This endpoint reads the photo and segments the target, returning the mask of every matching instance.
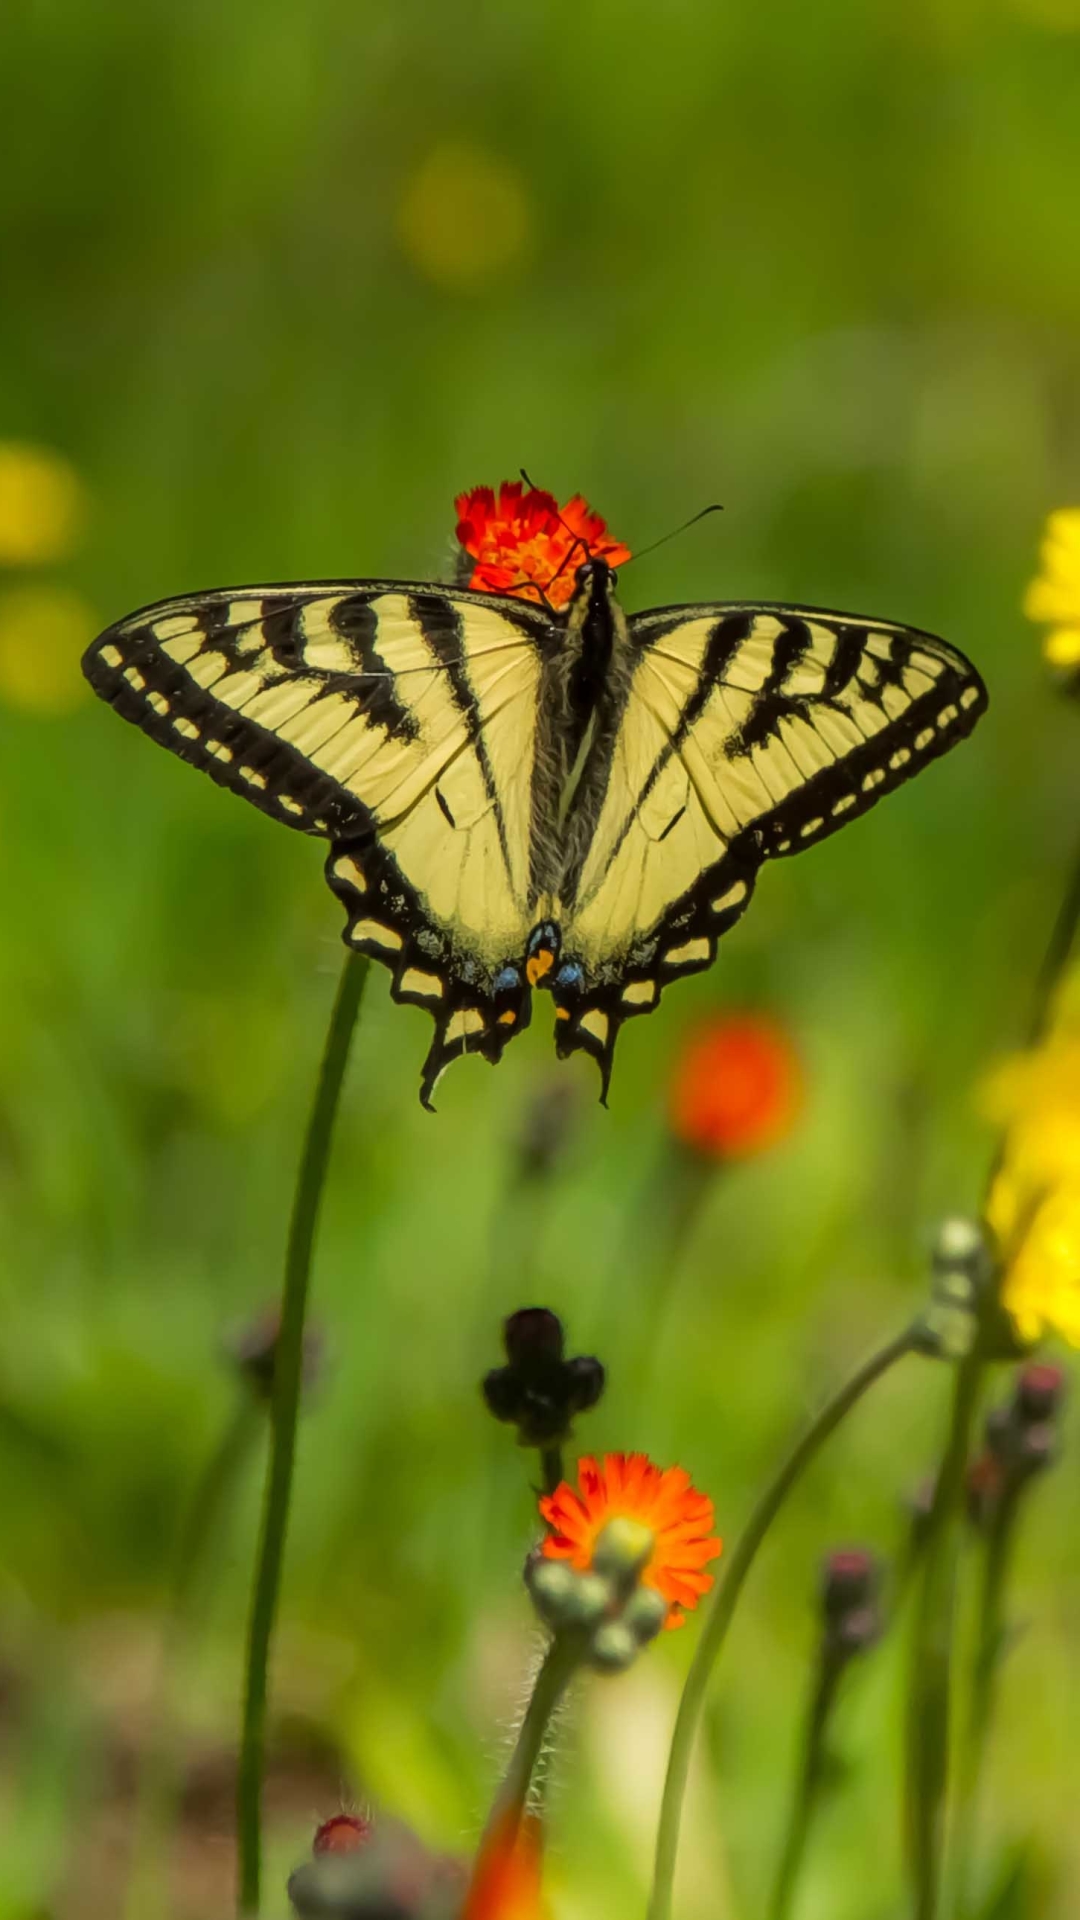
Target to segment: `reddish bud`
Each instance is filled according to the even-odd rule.
[[[340,1812],[322,1823],[314,1836],[313,1851],[314,1855],[331,1854],[345,1854],[359,1851],[367,1842],[371,1833],[371,1822],[357,1815]]]

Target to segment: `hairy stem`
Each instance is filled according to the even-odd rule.
[[[680,1701],[670,1752],[660,1814],[653,1885],[647,1920],[670,1920],[680,1824],[693,1748],[712,1672],[723,1645],[743,1586],[759,1550],[786,1497],[823,1444],[868,1389],[900,1359],[916,1349],[920,1335],[916,1325],[906,1329],[867,1360],[824,1407],[797,1442],[753,1510],[720,1575]]]
[[[561,1633],[552,1638],[536,1677],[528,1705],[505,1776],[497,1792],[475,1858],[470,1894],[466,1896],[462,1913],[472,1913],[471,1895],[482,1879],[490,1849],[503,1843],[505,1834],[513,1835],[524,1814],[536,1769],[555,1712],[580,1663],[584,1643],[580,1633]]]
[[[346,959],[335,1000],[299,1170],[289,1231],[274,1379],[271,1446],[262,1525],[252,1589],[237,1792],[240,1915],[257,1915],[261,1888],[261,1802],[269,1660],[277,1608],[293,1475],[297,1421],[303,1369],[303,1338],[314,1237],[326,1177],[332,1135],[349,1052],[369,965],[366,959],[352,953]]]

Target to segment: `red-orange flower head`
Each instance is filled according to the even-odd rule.
[[[721,1159],[749,1157],[778,1143],[792,1131],[804,1101],[804,1082],[800,1060],[784,1028],[764,1015],[740,1014],[709,1020],[694,1030],[683,1048],[670,1085],[669,1122],[677,1139],[701,1155]]]
[[[515,595],[538,602],[545,598],[555,608],[567,604],[573,592],[576,568],[590,558],[603,557],[615,568],[632,557],[629,549],[609,536],[604,519],[590,509],[583,497],[577,494],[560,509],[551,493],[516,482],[503,482],[497,496],[491,487],[478,487],[456,497],[457,539],[476,563],[467,585],[474,590]]]
[[[695,1490],[683,1467],[659,1468],[643,1454],[607,1453],[601,1466],[591,1455],[578,1461],[578,1490],[564,1481],[538,1504],[550,1531],[542,1546],[546,1558],[568,1559],[578,1572],[591,1569],[598,1538],[613,1519],[629,1520],[648,1530],[653,1538],[652,1550],[639,1575],[641,1584],[657,1591],[670,1604],[665,1627],[677,1627],[713,1584],[713,1575],[704,1568],[722,1552],[722,1542],[713,1535],[714,1513],[712,1500]]]
[[[481,1844],[460,1920],[542,1920],[544,1912],[541,1895],[542,1834],[539,1819],[531,1813],[521,1814],[513,1809],[502,1816]]]

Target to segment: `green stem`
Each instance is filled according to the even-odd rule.
[[[543,1447],[540,1452],[541,1467],[545,1494],[552,1494],[564,1479],[562,1447],[558,1444]]]
[[[844,1663],[825,1652],[820,1659],[803,1740],[803,1755],[769,1911],[770,1920],[787,1920],[800,1873],[811,1826],[825,1772],[827,1730]]]
[[[1004,1494],[994,1515],[986,1542],[978,1615],[977,1638],[972,1670],[970,1707],[963,1758],[956,1828],[956,1910],[961,1917],[967,1912],[978,1827],[984,1764],[996,1706],[997,1686],[1006,1639],[1005,1598],[1019,1503],[1015,1487]]]
[[[947,1796],[952,1666],[958,1551],[956,1520],[963,1497],[965,1477],[984,1364],[979,1337],[956,1370],[949,1433],[924,1538],[914,1625],[912,1677],[908,1695],[907,1754],[907,1823],[914,1920],[935,1920],[940,1910],[942,1862]]]
[[[293,1474],[298,1409],[302,1382],[304,1325],[314,1237],[327,1170],[330,1145],[351,1042],[369,965],[366,959],[350,953],[340,978],[302,1156],[289,1231],[275,1367],[271,1448],[262,1525],[252,1592],[237,1793],[240,1915],[258,1914],[261,1876],[261,1799],[269,1658],[278,1601]]]
[[[692,1752],[712,1671],[721,1650],[743,1586],[759,1550],[786,1497],[823,1444],[867,1390],[901,1358],[917,1349],[920,1333],[917,1325],[906,1329],[866,1361],[826,1405],[802,1435],[759,1500],[720,1575],[683,1690],[674,1729],[660,1813],[653,1886],[647,1920],[670,1920],[680,1824]]]
[[[536,1767],[541,1755],[552,1717],[579,1665],[584,1642],[579,1634],[563,1633],[553,1637],[539,1670],[507,1770],[493,1803],[477,1855],[478,1862],[483,1858],[486,1845],[506,1820],[516,1823],[524,1810]]]

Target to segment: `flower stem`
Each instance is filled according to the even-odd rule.
[[[680,1824],[692,1752],[712,1671],[721,1650],[743,1586],[759,1549],[787,1496],[822,1445],[867,1390],[901,1358],[916,1350],[920,1335],[917,1325],[902,1332],[867,1360],[823,1408],[796,1443],[756,1505],[719,1578],[680,1701],[670,1752],[660,1814],[653,1885],[647,1920],[670,1920]]]
[[[564,1478],[562,1446],[557,1443],[543,1447],[540,1451],[540,1461],[545,1493],[550,1495],[554,1492]]]
[[[915,1920],[936,1920],[940,1907],[942,1858],[947,1797],[953,1640],[959,1544],[955,1525],[964,1490],[964,1482],[984,1364],[979,1337],[956,1370],[949,1432],[924,1537],[914,1625],[912,1675],[908,1695],[907,1750],[907,1827]]]
[[[983,1769],[996,1706],[997,1684],[1006,1643],[1005,1600],[1020,1501],[1015,1488],[1006,1492],[996,1509],[985,1546],[969,1713],[962,1764],[956,1828],[956,1911],[962,1920],[968,1908],[980,1809]]]
[[[366,959],[352,953],[346,959],[335,1000],[302,1155],[289,1230],[274,1380],[271,1446],[262,1525],[252,1591],[237,1794],[239,1861],[239,1914],[258,1914],[261,1876],[261,1799],[269,1658],[277,1607],[293,1474],[298,1408],[302,1381],[304,1325],[314,1237],[327,1170],[330,1146],[347,1060],[369,965]]]
[[[477,1856],[478,1860],[483,1856],[485,1845],[505,1822],[516,1823],[524,1811],[533,1777],[552,1718],[581,1660],[584,1641],[579,1633],[561,1633],[552,1638],[539,1670],[507,1770],[494,1800]]]
[[[827,1731],[844,1663],[825,1654],[820,1658],[804,1735],[802,1760],[769,1911],[769,1920],[788,1920],[825,1771]]]

